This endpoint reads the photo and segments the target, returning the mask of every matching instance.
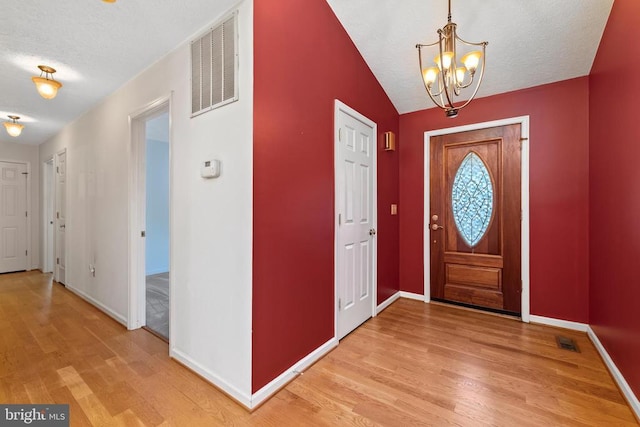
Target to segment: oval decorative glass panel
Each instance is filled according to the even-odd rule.
[[[454,178],[451,195],[453,218],[460,235],[469,246],[474,247],[480,241],[487,231],[492,215],[494,203],[493,186],[489,172],[485,164],[476,153],[470,152],[463,160]]]

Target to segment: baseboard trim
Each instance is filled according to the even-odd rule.
[[[303,358],[265,386],[252,395],[251,400],[250,409],[254,410],[272,396],[294,379],[303,373],[303,372],[333,349],[338,345],[338,340],[334,337]]]
[[[610,373],[616,382],[635,415],[638,420],[640,420],[640,401],[636,396],[620,371],[617,367],[592,328],[588,325],[587,332],[588,336],[592,342],[602,358]]]
[[[65,288],[78,296],[87,302],[96,307],[112,318],[120,323],[126,327],[127,325],[127,321],[126,317],[116,312],[98,301],[84,292],[65,283]]]
[[[540,324],[550,326],[562,328],[576,331],[585,332],[589,329],[589,325],[582,323],[564,320],[546,317],[534,315],[530,315],[530,323]]]
[[[376,311],[376,315],[379,314],[394,302],[400,298],[400,292],[397,292],[391,296],[386,300],[382,303],[377,306]]]
[[[399,293],[401,298],[405,298],[425,302],[425,296],[421,294],[413,293],[404,291],[400,291]]]
[[[247,394],[242,392],[224,380],[220,377],[203,366],[181,351],[174,348],[170,349],[170,357],[174,359],[179,363],[191,370],[213,385],[234,400],[247,409],[251,409],[251,397]]]

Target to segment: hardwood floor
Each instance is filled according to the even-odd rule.
[[[70,403],[72,426],[212,426],[221,425],[244,426],[430,426],[456,425],[465,426],[621,426],[638,425],[586,334],[533,325],[483,314],[401,299],[341,341],[340,346],[251,414],[193,373],[168,358],[168,345],[145,330],[129,331],[59,285],[51,283],[50,275],[31,272],[0,276],[0,403]],[[558,333],[577,340],[581,354],[558,349],[554,338]]]

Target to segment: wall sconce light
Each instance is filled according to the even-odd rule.
[[[20,135],[24,126],[24,125],[18,123],[15,121],[21,118],[18,116],[13,115],[9,115],[8,117],[13,120],[10,122],[4,122],[4,125],[8,134],[13,137],[16,137]]]
[[[384,150],[387,151],[395,151],[396,147],[396,138],[394,133],[390,131],[384,133]]]
[[[53,68],[45,65],[40,65],[37,67],[41,70],[41,74],[39,77],[33,76],[32,80],[35,84],[39,94],[46,99],[53,99],[57,95],[58,89],[62,87],[62,84],[59,82],[54,80],[52,75],[57,71]]]

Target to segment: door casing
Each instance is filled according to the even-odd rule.
[[[55,268],[55,191],[55,165],[54,156],[50,156],[43,162],[42,173],[42,210],[43,250],[42,271],[45,273],[53,273]],[[54,222],[53,224],[50,224],[50,220]]]
[[[353,116],[373,129],[372,172],[373,176],[372,191],[372,206],[373,204],[372,220],[373,228],[377,229],[377,124],[350,107],[336,99],[334,111],[334,338],[338,338],[338,297],[339,271],[338,267],[339,245],[338,237],[339,227],[339,218],[338,181],[336,175],[338,170],[339,130],[339,114],[344,113]],[[372,298],[371,317],[375,317],[377,313],[377,237],[372,239],[372,249],[373,253],[372,270]]]
[[[504,119],[430,131],[425,132],[424,147],[424,194],[423,237],[424,257],[423,261],[424,267],[424,296],[425,302],[430,302],[431,298],[430,267],[430,232],[429,228],[430,220],[429,215],[431,211],[430,206],[430,140],[432,136],[437,136],[468,131],[514,124],[521,124],[522,151],[521,184],[521,201],[522,215],[521,238],[521,274],[522,284],[521,317],[522,321],[528,323],[530,319],[530,239],[529,184],[529,115]]]

